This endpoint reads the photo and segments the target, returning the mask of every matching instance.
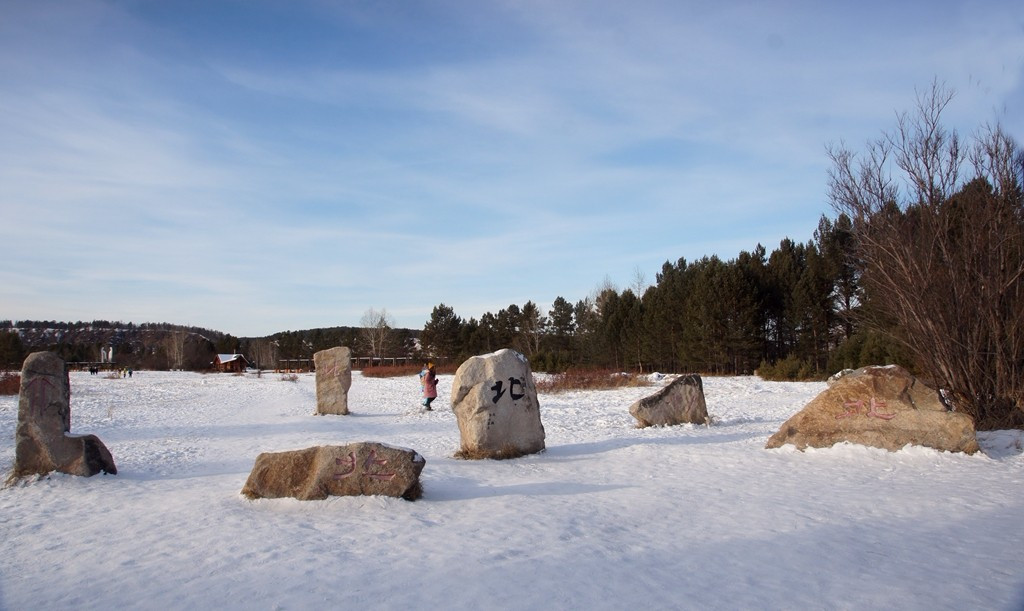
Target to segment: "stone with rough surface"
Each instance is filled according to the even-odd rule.
[[[250,499],[291,497],[301,500],[321,500],[331,496],[360,496],[380,495],[416,500],[422,493],[419,476],[425,464],[424,458],[415,451],[375,442],[361,442],[338,446],[320,446],[299,450],[259,454],[241,493]]]
[[[316,382],[317,414],[344,415],[349,414],[348,403],[348,393],[351,386],[351,353],[348,347],[336,347],[314,353],[314,358]]]
[[[460,455],[469,458],[506,458],[539,452],[545,449],[545,433],[541,420],[536,388],[528,361],[522,354],[508,348],[493,353],[469,358],[457,369],[452,386],[452,408],[455,413],[460,431],[461,443]]]
[[[776,448],[789,443],[802,450],[808,447],[828,447],[843,441],[896,451],[909,444],[929,447],[943,451],[973,453],[979,450],[973,422],[967,415],[948,410],[937,391],[926,386],[905,370],[896,366],[866,367],[841,376],[783,425],[768,441],[766,448]]]
[[[854,372],[854,369],[844,369],[829,377],[826,381],[827,385],[830,386],[834,385],[837,382],[844,376]]]
[[[629,411],[632,416],[637,419],[639,428],[651,426],[668,426],[688,423],[699,424],[710,424],[701,377],[697,374],[687,374],[680,377],[654,394],[637,401],[630,406]]]
[[[80,476],[91,476],[100,472],[116,474],[117,470],[110,452],[96,435],[71,435],[70,382],[64,361],[51,352],[37,352],[28,356],[24,362],[21,377],[15,459],[12,478],[55,471]]]

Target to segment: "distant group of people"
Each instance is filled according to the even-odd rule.
[[[114,374],[122,378],[131,378],[134,371],[130,368],[125,367],[114,371]],[[89,371],[90,375],[98,375],[100,371],[100,368],[95,366],[90,366]]]

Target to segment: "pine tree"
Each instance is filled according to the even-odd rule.
[[[19,369],[26,356],[24,347],[20,338],[17,332],[13,331],[0,331],[0,369],[4,369],[9,368],[13,370]]]
[[[462,319],[456,315],[454,309],[442,303],[433,308],[430,318],[424,327],[421,337],[421,348],[427,355],[437,358],[456,358],[459,354],[461,330],[463,325]]]

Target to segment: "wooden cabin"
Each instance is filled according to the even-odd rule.
[[[239,354],[218,354],[213,363],[214,369],[219,372],[232,373],[238,373],[242,372],[250,365],[243,355]]]

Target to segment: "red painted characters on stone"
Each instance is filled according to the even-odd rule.
[[[843,402],[848,411],[836,416],[836,419],[841,419],[858,415],[877,418],[884,420],[892,420],[897,415],[894,413],[884,413],[877,410],[886,407],[886,403],[884,399],[877,399],[873,396],[866,407],[863,399]]]
[[[338,363],[332,363],[330,364],[318,369],[318,372],[322,373],[324,376],[333,377],[341,375],[342,370]]]
[[[30,414],[34,417],[42,415],[50,401],[52,392],[58,389],[50,379],[43,377],[36,377],[24,386],[28,394]]]
[[[345,469],[334,474],[333,479],[338,480],[345,479],[354,476],[363,476],[379,480],[392,480],[396,475],[396,473],[383,471],[389,460],[377,458],[376,450],[371,450],[367,456],[366,459],[357,464],[357,460],[354,452],[349,452],[347,458],[335,458],[336,465],[340,466],[344,465]]]

